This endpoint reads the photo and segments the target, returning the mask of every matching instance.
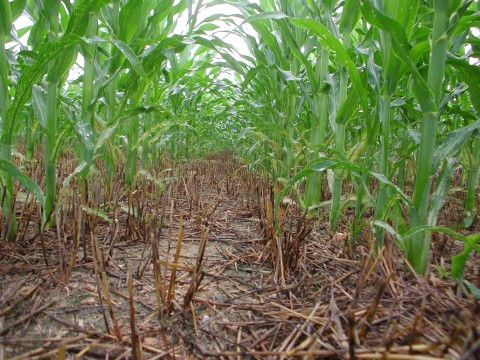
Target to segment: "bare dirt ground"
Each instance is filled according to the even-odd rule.
[[[248,174],[242,164],[220,157],[193,164],[179,165],[177,170],[159,172],[155,178],[164,178],[164,185],[150,179],[140,181],[135,190],[112,195],[114,206],[101,205],[105,215],[88,209],[62,208],[56,226],[39,235],[35,228],[34,214],[23,238],[15,243],[0,242],[0,359],[47,359],[51,358],[120,359],[191,359],[195,358],[254,359],[322,358],[341,359],[480,359],[480,303],[462,292],[448,274],[449,257],[436,248],[435,258],[443,263],[446,273],[434,267],[425,278],[413,275],[402,255],[390,241],[380,253],[371,250],[368,232],[362,235],[360,244],[353,252],[346,249],[347,230],[331,235],[321,223],[307,222],[293,207],[282,210],[288,220],[281,242],[271,230],[268,182],[259,176]],[[479,280],[479,260],[473,256],[467,264],[467,276],[473,283]],[[86,241],[82,241],[79,234],[82,222],[86,224]],[[459,251],[458,244],[447,238],[450,252]],[[202,238],[206,244],[202,255]]]

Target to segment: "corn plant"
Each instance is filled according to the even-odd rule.
[[[446,4],[434,1],[432,5],[423,7],[422,11],[428,14],[419,25],[423,32],[414,29],[419,2],[400,1],[381,5],[366,0],[357,2],[367,24],[368,33],[362,40],[365,46],[371,46],[373,38],[381,45],[379,53],[376,49],[365,49],[363,54],[374,54],[365,58],[365,65],[369,73],[368,84],[373,87],[370,95],[365,92],[364,78],[355,67],[356,58],[345,52],[352,37],[346,25],[342,26],[342,37],[336,33],[335,27],[327,27],[316,21],[308,19],[290,19],[294,24],[308,29],[317,36],[322,43],[335,53],[339,62],[339,85],[336,115],[334,140],[337,159],[324,158],[314,162],[294,177],[277,199],[304,177],[332,168],[335,174],[330,222],[332,230],[336,229],[340,207],[342,183],[346,170],[362,192],[366,191],[369,199],[367,205],[374,207],[376,219],[373,223],[381,246],[383,241],[383,231],[397,232],[386,222],[392,220],[404,231],[417,228],[424,230],[409,232],[404,243],[409,261],[417,272],[424,273],[428,263],[430,243],[428,227],[436,224],[439,212],[447,194],[454,163],[453,158],[477,130],[478,122],[453,131],[443,139],[440,145],[436,145],[437,131],[440,116],[445,114],[445,88],[443,83],[450,41],[458,26],[468,33],[469,23],[473,18],[462,19],[472,2]],[[411,173],[415,179],[412,198],[403,193],[406,159],[400,167],[390,167],[392,155],[409,157],[412,153],[393,152],[392,121],[402,115],[407,119],[416,119],[419,110],[421,116],[415,169]],[[364,126],[368,130],[365,144],[362,139],[354,148],[346,149],[346,131],[354,113],[357,109],[358,103],[365,117]],[[377,135],[381,145],[379,159],[374,168],[347,164],[347,154],[357,157],[364,149],[367,157],[375,154]],[[395,202],[396,198],[406,202],[410,216],[408,225]],[[342,79],[342,66],[348,73],[352,91],[347,96],[344,92],[348,85]],[[369,193],[372,178],[379,182],[378,195]],[[432,178],[436,171],[439,175],[433,195],[431,191]],[[401,188],[392,182],[394,171],[398,171]],[[361,214],[362,197],[357,198],[356,215]],[[409,103],[416,101],[420,107],[402,107],[402,101]],[[471,142],[469,154],[475,153],[476,137]],[[369,102],[378,106],[373,113],[369,113]],[[457,62],[456,67],[469,67],[464,61]],[[422,63],[429,63],[428,71],[424,74]],[[406,132],[402,130],[403,136],[398,141],[407,141]],[[432,30],[429,34],[426,30],[431,18]],[[474,179],[479,178],[475,170],[471,174]],[[429,35],[433,44],[429,48]],[[355,3],[348,3],[351,7],[355,8]],[[380,125],[381,132],[375,132]],[[398,97],[405,99],[399,102]],[[368,120],[371,114],[373,121]],[[398,105],[394,105],[394,97]]]
[[[0,129],[2,142],[0,152],[0,157],[2,161],[11,161],[11,146],[12,142],[7,123],[7,113],[9,106],[10,98],[8,82],[9,82],[9,68],[6,49],[5,47],[7,39],[9,39],[12,25],[12,15],[9,2],[8,0],[3,0],[0,4],[1,21],[0,32],[0,122]],[[12,178],[9,174],[4,172],[2,175],[2,183],[5,195],[5,199],[3,203],[3,213],[7,221],[11,221],[11,227],[9,231],[8,237],[11,238],[15,235],[16,229],[16,218],[12,215],[13,199],[14,199]]]
[[[140,163],[144,174],[155,167],[164,152],[179,161],[227,148],[248,162],[248,167],[267,173],[276,194],[277,213],[284,195],[293,190],[298,206],[314,217],[322,207],[328,208],[330,229],[335,232],[342,226],[351,226],[353,240],[366,225],[376,234],[378,248],[393,236],[417,273],[424,273],[428,265],[431,233],[442,228],[437,227],[440,212],[451,191],[451,178],[457,173],[465,185],[464,226],[471,226],[478,217],[478,183],[480,163],[479,112],[478,36],[472,29],[478,22],[478,4],[471,1],[411,0],[380,1],[372,0],[285,1],[272,0],[224,2],[220,1],[121,0],[45,1],[0,0],[0,138],[0,165],[3,194],[3,217],[11,223],[7,236],[15,239],[15,180],[34,194],[44,211],[42,226],[49,217],[53,226],[57,204],[65,187],[78,176],[84,209],[92,195],[89,184],[96,182],[97,164],[102,161],[111,188],[118,167],[124,170],[125,187],[135,187]],[[21,151],[16,142],[24,142],[27,160],[44,150],[45,170],[43,191],[12,159],[12,151]],[[75,169],[61,184],[57,174],[57,161],[67,145],[76,150]],[[234,16],[202,16],[203,11],[222,3],[238,9]],[[29,38],[19,54],[8,48],[10,41],[30,30]],[[231,34],[244,40],[250,54],[241,53],[226,40]],[[23,12],[34,24],[20,31],[11,26]],[[70,70],[80,67],[82,75],[72,80]],[[344,209],[354,209],[352,218],[346,219]],[[186,18],[184,29],[177,25]]]
[[[450,20],[454,14],[459,15],[458,10],[462,2],[446,3],[435,1],[433,9],[434,16],[430,55],[430,63],[426,82],[419,72],[411,56],[408,52],[408,41],[406,29],[406,23],[402,24],[376,8],[368,1],[361,1],[362,10],[367,20],[395,37],[393,47],[398,56],[402,56],[405,63],[411,74],[414,85],[414,93],[423,114],[421,122],[420,143],[417,159],[417,168],[412,203],[410,207],[410,219],[412,227],[428,225],[430,197],[431,179],[434,171],[434,158],[437,126],[438,110],[443,89],[443,81],[445,70],[445,63],[448,52]],[[405,244],[408,258],[415,270],[420,273],[424,273],[428,264],[430,243],[430,235],[425,231],[407,239]],[[438,206],[432,206],[430,210],[439,211]],[[412,11],[412,7],[408,6],[408,12]],[[437,218],[432,214],[431,218]]]

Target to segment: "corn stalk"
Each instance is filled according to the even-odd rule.
[[[1,160],[12,161],[12,143],[11,128],[13,125],[8,123],[7,114],[9,108],[10,98],[8,83],[9,81],[9,66],[5,47],[7,38],[9,39],[12,26],[12,17],[9,0],[1,0],[0,3],[0,94],[0,133],[1,137],[0,152],[0,156]],[[9,232],[5,235],[11,240],[15,238],[17,226],[16,221],[16,217],[14,207],[14,196],[13,181],[10,174],[3,172],[1,177],[3,192],[5,195],[2,205],[3,209],[3,215],[7,222],[10,222]]]

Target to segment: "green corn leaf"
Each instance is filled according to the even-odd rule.
[[[410,55],[410,49],[405,29],[395,20],[386,16],[375,8],[371,3],[370,0],[359,0],[362,12],[366,20],[371,24],[391,34],[393,50],[398,58],[406,64],[412,76],[414,83],[413,90],[419,102],[423,112],[436,112],[436,108],[433,95],[428,86],[416,67],[415,64]]]
[[[219,47],[223,47],[221,43],[220,44],[218,40],[217,41],[213,41],[208,39],[201,36],[194,36],[193,38],[195,39],[195,43],[216,51],[220,51]]]
[[[423,55],[424,57],[424,54],[428,54],[431,48],[430,43],[427,39],[416,44],[412,47],[410,51],[410,55],[414,64],[417,64],[420,60]]]
[[[327,158],[322,158],[316,160],[311,163],[303,170],[299,172],[286,183],[283,189],[279,193],[276,197],[275,202],[275,214],[278,214],[279,210],[279,206],[284,196],[286,196],[293,186],[307,176],[315,173],[325,171],[325,170],[341,166],[342,167],[347,167],[351,168],[355,166],[354,164],[350,163],[342,163],[336,160],[331,159]]]
[[[245,68],[244,63],[236,59],[232,56],[231,55],[224,52],[223,52],[219,54],[221,55],[221,57],[225,59],[232,69],[239,73],[240,74],[244,75],[245,73]]]
[[[446,158],[444,161],[441,173],[435,185],[435,190],[432,195],[431,200],[428,217],[428,224],[434,226],[437,222],[438,214],[444,204],[450,188],[451,182],[451,178],[454,171],[455,160],[451,158]]]
[[[473,297],[477,300],[480,300],[480,289],[478,288],[472,283],[467,280],[464,280],[464,282],[467,287],[471,293]]]
[[[257,75],[258,71],[263,70],[266,68],[262,65],[261,65],[254,68],[250,69],[244,77],[244,80],[242,84],[242,91],[244,91],[250,83]]]
[[[90,39],[82,39],[74,34],[70,34],[57,41],[43,44],[39,51],[36,63],[34,65],[27,67],[23,70],[17,85],[16,95],[7,113],[7,121],[5,131],[3,135],[4,139],[8,139],[12,137],[13,125],[16,121],[21,121],[20,119],[24,105],[29,99],[31,95],[33,85],[41,81],[41,77],[46,73],[48,62],[59,56],[66,50],[82,42],[89,43],[111,43],[118,47],[119,49],[131,63],[132,67],[139,75],[144,77],[148,81],[147,76],[140,62],[132,50],[124,43],[118,40],[112,39],[110,40],[97,37]],[[11,142],[3,140],[7,143]]]
[[[33,85],[32,97],[31,99],[34,112],[44,130],[46,126],[47,106],[47,101],[45,92],[37,85]]]
[[[314,163],[311,167],[310,165],[310,169],[316,172],[321,172],[336,166],[340,164],[340,162],[334,160],[328,159],[326,159],[319,162]]]
[[[147,170],[141,169],[143,170],[138,171],[137,175],[141,175],[145,177],[147,179],[152,182],[157,186],[160,191],[164,190],[166,187],[166,185],[163,179],[158,179],[160,178],[155,177],[149,172]]]
[[[204,33],[208,31],[209,32],[214,31],[220,29],[220,26],[215,24],[210,23],[207,23],[200,25],[196,31],[197,32]]]
[[[471,248],[469,248],[465,247],[463,253],[453,256],[451,262],[451,269],[452,275],[455,279],[460,280],[464,277],[463,276],[465,265],[471,250]]]
[[[465,265],[471,252],[476,249],[478,252],[478,247],[477,245],[480,240],[480,233],[478,234],[470,235],[464,239],[464,248],[462,253],[452,257],[451,271],[453,277],[458,280],[463,280],[463,277]]]
[[[20,38],[21,38],[31,31],[32,25],[28,25],[18,29],[16,34],[14,34],[14,38],[17,43],[21,43]],[[21,52],[20,50],[19,54]]]
[[[14,164],[9,161],[0,158],[0,170],[5,173],[14,178],[21,184],[30,192],[34,195],[38,202],[43,208],[45,205],[45,200],[44,195],[39,185],[35,183],[32,179],[25,174]]]
[[[269,12],[263,12],[259,14],[253,15],[249,17],[244,21],[247,22],[251,22],[255,20],[272,19],[276,20],[288,18],[289,17],[285,14],[279,11],[271,11]]]
[[[125,42],[129,42],[132,38],[136,32],[139,25],[144,23],[142,22],[143,18],[143,14],[144,0],[129,0],[126,5],[122,7],[119,18],[120,24],[120,33],[119,38]]]
[[[368,139],[368,131],[366,130],[361,134],[363,135],[359,138],[357,143],[351,148],[346,152],[346,156],[349,161],[351,162],[355,162],[362,153],[364,149],[367,145]]]
[[[477,95],[480,94],[480,69],[478,66],[469,64],[466,61],[454,59],[448,59],[447,64],[452,66],[459,70],[462,79],[468,86],[468,90],[470,94],[470,99],[473,106],[478,114],[480,114],[480,96]]]
[[[71,127],[64,127],[61,131],[57,132],[55,139],[55,143],[49,159],[49,161],[54,162],[55,162],[58,157],[60,154],[62,149],[61,148],[64,142],[64,140],[67,135],[71,131]]]
[[[395,191],[408,205],[412,205],[412,201],[409,196],[404,193],[400,188],[389,180],[385,175],[379,173],[371,172],[372,171],[368,172],[374,177],[381,183],[386,185]]]
[[[220,19],[220,20],[225,17],[225,15],[220,13],[219,13],[208,16],[204,19],[202,23],[204,24],[207,23],[211,23],[215,21]]]
[[[341,124],[345,125],[351,118],[355,113],[355,112],[358,108],[359,97],[357,93],[355,92],[350,92],[346,100],[341,106],[337,114],[335,122],[338,124]]]
[[[69,14],[73,11],[73,7],[69,4],[68,5],[59,7],[59,17],[60,23],[59,21],[60,29],[67,29],[68,25],[69,18]]]
[[[283,68],[290,67],[286,59],[276,38],[272,32],[273,31],[262,23],[253,21],[251,24],[254,29],[261,35],[263,42],[267,45],[269,50],[273,52],[277,61],[277,65]]]
[[[455,25],[454,32],[453,30],[452,36],[456,36],[475,27],[480,27],[480,13],[476,12],[478,13],[471,15],[464,15]]]
[[[447,16],[451,16],[462,4],[462,0],[450,0],[448,1],[437,1],[436,3],[436,7],[435,9],[440,12],[447,15]]]
[[[98,36],[90,38],[82,38],[83,41],[88,44],[94,44],[109,43],[115,46],[125,57],[129,61],[131,65],[133,70],[141,77],[145,79],[146,81],[150,82],[140,60],[138,58],[133,50],[124,42],[120,40],[114,39],[105,39]]]
[[[302,79],[295,76],[294,75],[291,71],[285,70],[280,69],[282,68],[277,67],[279,71],[283,78],[287,81],[301,81]]]
[[[443,159],[447,157],[452,157],[456,155],[463,147],[470,138],[475,131],[480,128],[480,120],[477,121],[469,125],[459,129],[450,132],[438,148],[436,152],[435,166],[438,167],[439,163]]]
[[[428,54],[431,48],[430,46],[430,42],[429,40],[425,40],[417,43],[411,48],[410,53],[411,58],[414,65],[417,65],[418,63],[425,54]],[[408,70],[408,67],[405,62],[402,62],[402,63],[398,70],[397,79],[401,79]]]
[[[96,141],[94,148],[94,152],[96,152],[104,145],[107,140],[111,138],[120,123],[121,122],[117,121],[111,126],[102,130]]]
[[[58,21],[60,2],[60,0],[44,0],[43,3],[43,9],[52,29],[50,30],[56,31],[54,30],[53,29],[53,24]]]
[[[187,45],[181,40],[185,39],[181,36],[176,35],[169,37],[162,40],[156,45],[151,49],[144,53],[143,57],[142,64],[144,68],[147,73],[151,73],[157,70],[162,67],[162,62],[166,59],[165,52],[168,49],[172,49],[176,53],[183,52]]]
[[[300,51],[299,47],[294,38],[290,29],[282,20],[279,24],[289,49],[292,53],[302,64],[305,68],[308,78],[312,85],[315,90],[318,86],[318,80],[313,69],[312,65],[305,55]]]
[[[60,203],[65,193],[68,188],[68,186],[73,179],[74,177],[87,171],[89,167],[89,166],[85,161],[81,161],[77,166],[72,173],[68,175],[65,179],[62,184],[62,188],[60,189],[59,194],[57,201],[59,203]]]
[[[377,220],[374,220],[371,224],[371,229],[375,231],[375,227],[379,227],[385,230],[397,239],[398,242],[403,243],[403,239],[401,235],[389,224],[385,222]]]
[[[20,16],[21,16],[23,11],[25,8],[26,0],[15,0],[10,3],[11,12],[12,14],[12,19],[14,23]]]
[[[80,36],[84,36],[87,31],[89,14],[92,12],[96,12],[104,6],[112,2],[112,0],[85,0],[76,5],[69,18],[68,26],[65,32],[64,37],[66,37],[70,34],[76,34]]]
[[[421,225],[423,226],[418,226],[410,229],[406,232],[403,235],[403,239],[407,239],[419,233],[426,232],[426,231],[433,232],[439,232],[444,233],[453,237],[463,242],[467,242],[467,237],[451,229],[445,227],[426,225]]]
[[[54,65],[47,75],[47,82],[57,83],[56,84],[64,82],[66,77],[70,69],[75,62],[77,57],[77,50],[73,47],[69,47],[62,52],[59,57],[55,58]]]
[[[6,119],[5,130],[2,136],[4,142],[9,144],[13,134],[13,124],[17,122],[21,122],[21,118],[24,104],[30,99],[33,84],[39,83],[46,72],[48,62],[55,58],[65,50],[81,42],[81,39],[75,35],[71,34],[58,41],[45,43],[40,47],[36,61],[34,65],[25,67],[22,72],[17,84],[16,93],[13,101],[8,110]]]
[[[83,205],[81,207],[83,211],[93,216],[99,217],[100,218],[111,224],[113,222],[104,211],[99,209],[100,208],[91,208],[87,206]]]
[[[354,89],[357,93],[360,99],[360,102],[365,114],[368,114],[368,102],[366,89],[362,82],[359,72],[354,63],[350,58],[342,43],[322,24],[316,20],[308,19],[297,19],[291,18],[290,21],[296,26],[311,30],[318,38],[322,45],[335,52],[338,60],[347,70]]]
[[[33,47],[40,43],[45,37],[48,32],[48,24],[46,20],[42,17],[39,20],[34,23],[32,27],[28,38],[27,43],[29,46]]]
[[[124,211],[124,212],[128,214],[132,214],[135,218],[138,218],[138,209],[134,207],[130,207],[126,204],[125,203],[121,203],[119,202],[120,209]]]
[[[380,90],[382,86],[382,67],[378,66],[375,59],[373,51],[370,51],[368,56],[367,65],[366,70],[367,68],[368,81],[371,87],[377,91],[380,92]],[[396,78],[397,75],[393,76],[392,81]],[[388,82],[391,80],[385,80]]]
[[[395,19],[405,30],[408,38],[416,21],[416,17],[419,5],[419,0],[403,0],[401,1],[387,1],[383,3],[383,11],[385,15]]]
[[[9,0],[0,0],[0,37],[4,38],[9,37],[11,31],[12,25],[12,14],[10,5]]]
[[[90,167],[92,165],[93,161],[95,144],[94,139],[94,132],[92,127],[90,123],[83,121],[78,121],[75,125],[75,130],[80,140],[83,144],[85,149],[85,155],[84,159]]]
[[[358,4],[358,0],[345,0],[342,13],[339,24],[339,29],[340,33],[345,34],[350,34],[354,29],[360,18],[361,13]]]

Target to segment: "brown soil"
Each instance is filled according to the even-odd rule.
[[[276,238],[269,220],[269,184],[263,177],[248,173],[242,165],[222,155],[200,162],[184,165],[168,164],[176,170],[157,172],[154,179],[142,173],[136,188],[123,193],[118,183],[107,202],[107,190],[101,189],[89,208],[102,208],[109,219],[84,207],[82,212],[75,208],[75,189],[64,197],[74,203],[60,209],[56,227],[44,231],[43,238],[38,234],[35,205],[26,225],[20,226],[21,237],[15,242],[0,241],[0,359],[105,358],[185,359],[189,358],[262,359],[298,358],[365,359],[480,359],[480,303],[464,293],[448,275],[450,255],[459,251],[461,245],[448,238],[435,239],[433,260],[444,265],[445,272],[435,266],[425,278],[414,275],[396,246],[387,238],[387,246],[378,254],[370,249],[370,234],[365,230],[354,252],[346,250],[347,230],[332,235],[321,222],[306,221],[293,206],[281,209],[285,220],[282,242]],[[480,278],[478,257],[473,256],[467,264],[467,277],[478,286]],[[203,256],[198,256],[202,237],[208,238]],[[84,250],[80,236],[83,222],[87,236]],[[133,296],[129,296],[129,270],[132,274]],[[104,185],[91,183],[93,191]],[[24,210],[27,199],[17,205]],[[177,269],[172,283],[172,269]]]

